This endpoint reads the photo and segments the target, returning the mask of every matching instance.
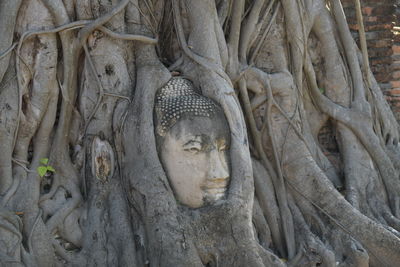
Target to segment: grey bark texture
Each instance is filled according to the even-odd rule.
[[[300,266],[398,266],[400,262],[400,164],[399,127],[371,72],[363,62],[366,58],[352,38],[339,0],[42,0],[0,0],[0,266]],[[230,130],[230,183],[225,198],[203,207],[191,209],[177,201],[158,153],[155,134],[154,107],[156,94],[174,75],[191,80],[196,88],[222,108]],[[322,142],[323,132],[331,137],[330,142]]]

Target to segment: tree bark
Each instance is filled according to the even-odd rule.
[[[400,261],[400,154],[398,125],[379,87],[351,35],[339,0],[294,1],[280,0],[170,0],[36,0],[0,1],[0,266],[15,266],[397,266]],[[174,76],[180,76],[190,80],[199,91],[223,110],[230,132],[229,157],[230,181],[226,196],[214,203],[198,208],[190,208],[179,202],[160,158],[157,144],[154,108],[156,94]],[[329,143],[320,143],[324,128],[333,137]]]

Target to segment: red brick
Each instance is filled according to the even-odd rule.
[[[385,56],[383,57],[373,57],[375,58],[370,57],[370,63],[371,65],[382,64],[389,64],[393,63],[393,58],[390,56]]]
[[[400,79],[400,71],[396,71],[392,73],[392,78],[395,79]]]
[[[391,31],[387,31],[387,30],[385,31],[372,31],[366,32],[366,36],[367,40],[372,40],[376,39],[378,40],[386,38],[388,38],[392,39],[393,37],[393,35]]]
[[[387,5],[385,6],[381,6],[373,8],[371,8],[371,13],[369,15],[386,16],[393,16],[393,12],[394,6],[392,5]]]
[[[400,54],[400,45],[393,45],[392,48],[393,53],[396,54]]]
[[[394,80],[393,76],[391,72],[379,70],[376,69],[375,66],[371,66],[371,68],[373,71],[374,76],[379,83],[387,83]],[[374,70],[375,68],[375,72]]]
[[[387,56],[391,56],[393,54],[393,50],[392,49],[384,48],[373,48],[375,49],[370,49],[368,50],[370,58],[380,57]]]
[[[391,23],[396,20],[396,17],[392,15],[383,15],[381,16],[374,16],[364,17],[364,23],[367,25],[372,25],[378,23]]]
[[[371,7],[365,7],[363,8],[362,9],[362,13],[369,16],[370,14],[371,16],[372,12],[373,8]]]
[[[389,30],[393,28],[393,24],[391,23],[382,24],[384,23],[380,24],[370,25],[364,27],[366,31],[370,31],[383,30]]]
[[[400,96],[400,89],[393,89],[389,91],[389,94],[393,96]]]
[[[350,29],[356,31],[358,31],[359,27],[358,24],[348,24]]]
[[[390,82],[392,87],[392,88],[400,88],[400,81],[392,81]],[[397,90],[399,89],[395,89]]]
[[[399,32],[395,32],[393,37],[393,41],[396,43],[400,43],[400,33]]]
[[[370,17],[366,17],[365,20],[365,21],[370,22],[374,22],[378,21],[378,17],[376,16],[368,16]]]
[[[369,40],[367,43],[368,47],[388,47],[392,46],[393,42],[392,39],[381,39],[377,40]]]
[[[396,71],[400,70],[400,63],[395,63],[397,64],[392,63],[391,66],[391,71]]]

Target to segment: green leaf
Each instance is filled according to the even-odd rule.
[[[325,89],[323,88],[319,88],[320,91],[323,95],[325,93]]]
[[[42,158],[41,160],[40,158],[40,163],[41,163],[45,165],[47,165],[49,160],[48,158]]]
[[[55,169],[51,166],[47,166],[47,170],[53,172],[55,172]]]
[[[47,172],[47,167],[45,166],[40,166],[37,168],[38,174],[41,176],[39,177],[43,177]]]

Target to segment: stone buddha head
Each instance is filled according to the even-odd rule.
[[[225,196],[229,182],[230,175],[229,168],[229,157],[230,131],[222,109],[211,100],[201,95],[196,90],[190,81],[181,77],[173,77],[168,83],[157,92],[155,106],[156,137],[158,153],[172,189],[177,200],[183,205],[193,208],[209,205]]]

